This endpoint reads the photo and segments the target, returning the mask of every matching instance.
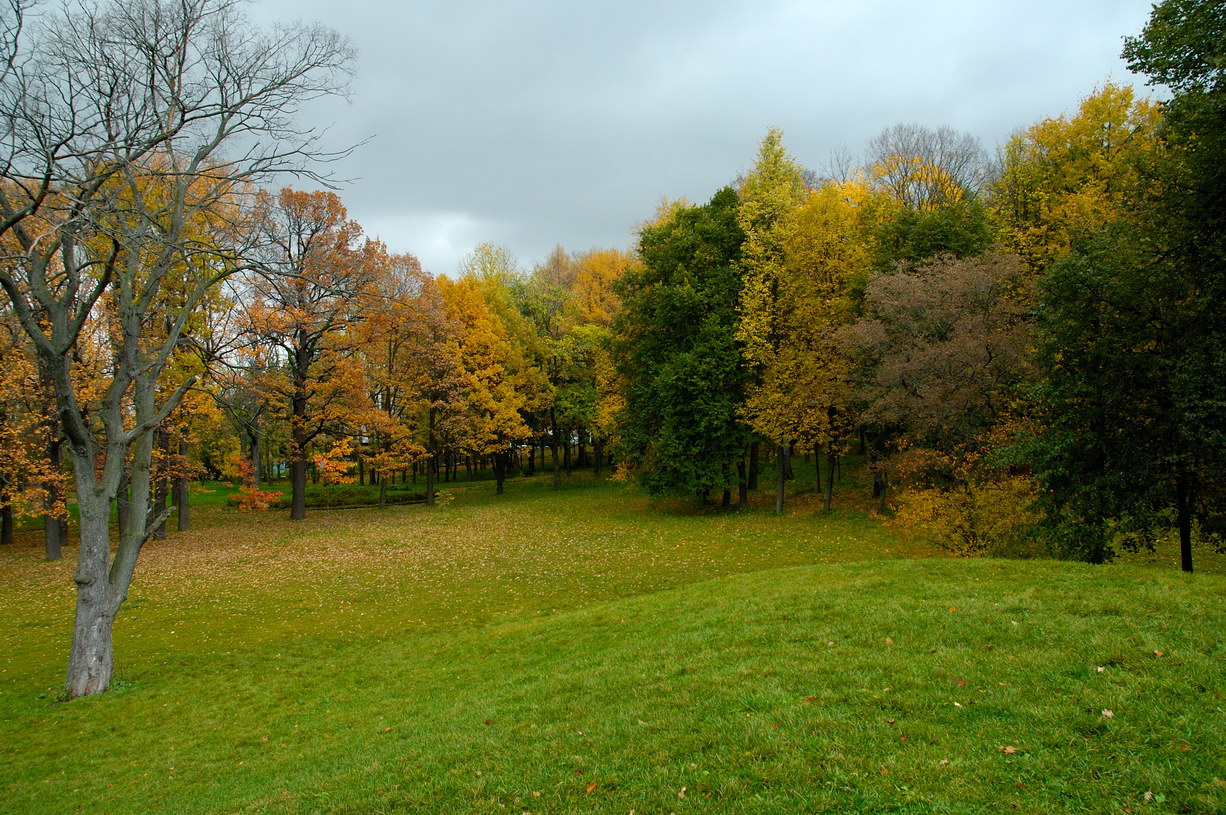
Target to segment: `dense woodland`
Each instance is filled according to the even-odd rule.
[[[0,191],[4,331],[0,335],[0,499],[6,543],[19,519],[45,517],[46,557],[60,557],[70,500],[79,508],[78,618],[69,693],[93,693],[109,678],[109,631],[146,538],[189,525],[189,483],[202,478],[240,482],[239,509],[278,511],[268,482],[290,480],[290,517],[305,518],[310,483],[372,485],[381,505],[411,487],[432,503],[439,483],[490,470],[499,493],[507,477],[585,468],[640,483],[649,493],[744,507],[752,490],[773,489],[782,513],[792,455],[815,455],[826,510],[841,460],[863,456],[882,514],[960,554],[1044,553],[1102,563],[1116,551],[1177,533],[1190,571],[1193,540],[1221,546],[1226,477],[1226,199],[1226,14],[1221,3],[1166,0],[1123,52],[1131,67],[1162,89],[1156,102],[1119,83],[1089,89],[1077,109],[1027,126],[992,151],[970,134],[910,124],[887,127],[854,158],[806,169],[787,151],[781,131],[769,130],[749,170],[702,203],[670,199],[645,216],[633,247],[570,252],[560,247],[532,269],[496,245],[477,246],[456,274],[434,277],[364,234],[334,191],[309,191],[314,142],[291,122],[300,101],[337,90],[350,58],[344,42],[318,29],[296,29],[275,41],[237,36],[228,3],[148,1],[66,12],[77,25],[5,29],[3,181]],[[299,189],[272,183],[294,169]]]

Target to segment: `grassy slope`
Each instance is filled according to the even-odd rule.
[[[475,488],[435,513],[420,507],[316,515],[305,524],[243,517],[152,544],[117,630],[121,688],[101,698],[54,706],[46,693],[59,679],[71,606],[70,565],[37,563],[26,549],[3,553],[0,600],[9,621],[0,634],[0,798],[18,812],[143,812],[555,812],[1014,811],[1226,811],[1223,630],[1224,578],[1122,566],[887,559],[920,555],[853,511],[816,519],[804,508],[789,517],[679,513],[656,507],[621,486],[579,486],[558,496],[539,484],[519,482],[502,502]]]

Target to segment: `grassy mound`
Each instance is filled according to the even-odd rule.
[[[11,620],[0,643],[0,800],[12,812],[430,812],[549,813],[1012,812],[1226,812],[1223,624],[1226,620],[1226,579],[1141,568],[1037,562],[896,560],[899,545],[863,516],[686,515],[651,507],[618,486],[588,487],[556,493],[526,485],[500,502],[462,495],[438,510],[331,513],[297,526],[265,517],[185,534],[152,547],[140,587],[116,629],[121,681],[115,693],[62,705],[53,702],[71,596],[66,565],[0,563],[12,577],[0,590]]]

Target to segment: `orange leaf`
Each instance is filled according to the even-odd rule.
[[[589,794],[596,790],[597,786],[598,786],[597,782],[591,782],[586,788],[586,793]]]

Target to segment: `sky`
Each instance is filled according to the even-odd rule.
[[[347,36],[358,51],[350,99],[314,103],[304,111],[303,123],[328,129],[329,146],[365,143],[331,169],[344,182],[338,191],[353,218],[393,251],[412,253],[434,274],[454,274],[463,257],[483,241],[507,247],[525,270],[542,261],[557,244],[572,252],[632,246],[637,225],[651,217],[662,198],[703,202],[752,165],[759,142],[771,126],[783,129],[785,145],[799,162],[820,172],[839,148],[860,156],[865,142],[894,123],[946,126],[971,133],[991,152],[1019,127],[1074,111],[1079,100],[1108,80],[1142,86],[1118,58],[1124,36],[1139,33],[1150,13],[1150,0],[752,0],[430,0],[254,0],[247,12],[256,24],[317,21]]]

